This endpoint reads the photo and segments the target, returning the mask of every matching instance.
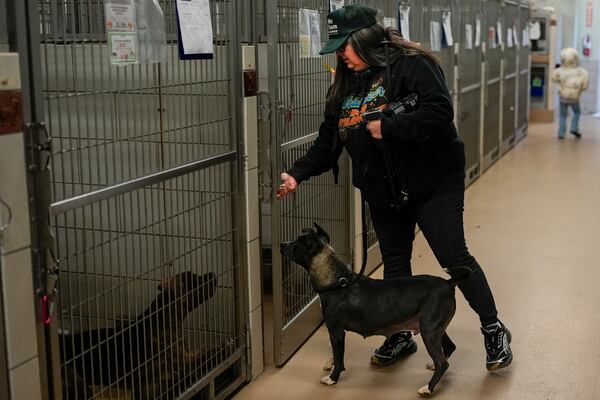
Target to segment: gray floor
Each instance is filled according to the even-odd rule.
[[[554,125],[533,125],[529,136],[466,191],[465,229],[470,250],[485,270],[496,299],[501,318],[512,330],[515,360],[509,370],[489,375],[484,366],[484,351],[477,318],[459,293],[457,311],[448,331],[458,348],[450,360],[450,368],[436,389],[435,397],[439,399],[557,399],[600,399],[600,121],[587,116],[582,121],[583,138],[577,141],[571,136],[562,141],[557,141]],[[236,396],[235,400],[254,399],[395,399],[418,398],[417,390],[429,380],[430,372],[424,367],[429,358],[418,336],[419,352],[387,369],[369,365],[370,354],[382,339],[378,337],[365,339],[353,333],[348,334],[346,344],[346,370],[337,386],[327,387],[318,382],[325,373],[321,367],[327,355],[328,339],[325,330],[322,326],[283,368],[270,367]],[[420,234],[415,242],[413,272],[443,275],[424,239]],[[374,276],[382,277],[379,269]]]

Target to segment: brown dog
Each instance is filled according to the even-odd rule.
[[[149,400],[172,388],[176,379],[181,379],[179,368],[183,367],[187,373],[210,358],[212,351],[189,351],[184,341],[183,324],[187,315],[205,301],[213,296],[216,288],[216,275],[212,272],[200,276],[187,271],[164,279],[158,286],[160,293],[147,309],[132,322],[118,328],[103,328],[74,334],[60,335],[60,343],[63,368],[63,396],[67,399],[86,399],[93,394],[92,385],[110,386],[132,390],[134,399]]]

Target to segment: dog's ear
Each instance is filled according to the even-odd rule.
[[[158,290],[166,292],[173,291],[176,285],[175,281],[176,277],[172,276],[168,276],[163,278],[162,278],[160,282],[157,287]]]
[[[327,232],[322,228],[315,222],[313,222],[313,224],[316,230],[316,234],[324,240],[325,240],[326,243],[330,243],[330,238]]]

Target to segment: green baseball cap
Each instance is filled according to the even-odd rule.
[[[377,21],[376,17],[377,11],[370,7],[362,5],[346,5],[328,15],[328,33],[329,39],[319,53],[322,55],[335,52],[338,49],[345,43],[352,33],[361,29],[375,24]]]

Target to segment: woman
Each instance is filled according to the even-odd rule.
[[[318,137],[305,156],[296,161],[290,170],[281,174],[282,183],[278,191],[278,199],[294,191],[301,182],[332,169],[337,170],[337,160],[344,146],[352,158],[353,184],[360,189],[364,200],[368,203],[371,217],[384,261],[384,280],[411,275],[411,257],[415,228],[418,224],[441,266],[450,269],[464,265],[472,270],[470,278],[459,286],[470,305],[480,318],[487,356],[486,365],[489,371],[503,368],[511,364],[510,333],[498,319],[494,300],[483,270],[469,253],[464,239],[463,220],[465,164],[464,146],[458,137],[453,121],[453,107],[438,60],[429,52],[415,43],[404,41],[397,30],[383,28],[376,20],[376,11],[366,6],[348,5],[328,15],[329,39],[320,54],[336,52],[338,60],[334,81],[327,94],[325,115]],[[399,332],[388,338],[373,354],[371,362],[383,366],[389,365],[401,357],[416,351],[416,345],[410,332]],[[398,186],[408,197],[400,201],[391,194],[398,193],[389,182],[381,146],[382,138],[387,143]],[[387,106],[411,94],[417,94],[418,108],[412,112],[396,114]],[[381,119],[364,124],[362,114],[375,108],[384,109]],[[382,42],[389,41],[389,58]]]

